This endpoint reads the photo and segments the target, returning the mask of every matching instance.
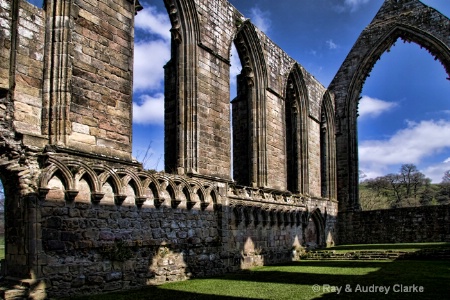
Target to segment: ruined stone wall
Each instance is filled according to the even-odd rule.
[[[200,33],[198,44],[198,88],[199,128],[198,153],[199,157],[198,168],[199,173],[230,179],[231,175],[231,143],[230,120],[230,86],[229,82],[230,72],[229,50],[231,38],[234,32],[233,16],[236,12],[228,5],[227,1],[206,1],[196,1],[199,21]]]
[[[54,296],[63,296],[112,291],[196,277],[216,275],[260,265],[289,261],[293,259],[302,246],[334,245],[337,203],[331,201],[290,196],[278,192],[238,187],[224,183],[165,174],[144,172],[135,166],[101,162],[91,159],[80,159],[71,155],[47,153],[44,158],[36,209],[38,227],[36,245],[38,261],[34,268],[40,278],[45,278],[46,294]],[[317,235],[306,241],[305,231],[308,226],[312,226]],[[73,187],[66,185],[74,181]]]
[[[44,58],[44,12],[25,1],[19,1],[15,4],[10,3],[11,7],[18,5],[18,20],[16,24],[11,24],[11,30],[9,34],[12,38],[11,53],[10,57],[11,75],[13,76],[11,84],[15,86],[14,93],[14,127],[18,132],[30,135],[39,136],[41,131],[42,93]]]
[[[114,197],[113,188],[106,182],[103,188],[105,195],[100,202],[93,204],[90,197],[89,185],[80,183],[79,193],[73,201],[64,201],[64,191],[55,188],[64,184],[56,177],[50,180],[49,184],[53,189],[41,202],[42,250],[42,263],[40,267],[43,277],[47,279],[47,293],[51,295],[64,296],[78,294],[89,294],[93,291],[104,292],[120,290],[201,276],[220,274],[233,269],[220,258],[221,249],[221,238],[219,234],[219,212],[214,209],[212,203],[206,207],[198,203],[191,207],[185,198],[177,194],[177,198],[163,198],[164,192],[158,198],[150,197],[138,205],[134,195],[134,189],[129,186],[127,198]]]
[[[438,11],[424,4],[418,0],[386,0],[370,24],[366,27],[357,40],[328,88],[336,97],[336,106],[335,110],[337,126],[336,136],[337,152],[337,171],[338,197],[340,201],[340,211],[359,209],[358,196],[358,186],[359,180],[357,130],[358,104],[363,86],[373,67],[382,54],[386,51],[399,39],[408,42],[413,42],[428,50],[430,54],[440,61],[450,77],[450,37],[448,33],[450,29],[450,20]]]
[[[348,213],[341,213],[339,216],[339,244],[369,244],[392,243],[411,243],[434,242],[450,242],[450,229],[448,225],[450,220],[450,206],[446,205],[444,206],[432,206],[403,208],[387,210],[364,211]]]
[[[166,82],[176,83],[180,90],[173,92],[173,85],[166,85],[166,119],[165,123],[166,141],[166,171],[182,174],[195,174],[218,177],[229,180],[231,173],[231,160],[233,160],[233,178],[238,184],[282,190],[287,190],[286,108],[285,103],[288,77],[296,65],[302,70],[300,76],[305,83],[301,95],[308,110],[301,120],[320,120],[321,103],[326,89],[310,74],[300,66],[268,37],[257,28],[229,3],[223,0],[207,1],[188,1],[184,3],[173,1],[165,1],[172,23],[172,59],[166,67]],[[319,176],[314,178],[309,177],[307,187],[302,191],[313,196],[320,197],[320,148],[305,146],[304,157],[310,157],[311,163],[304,164],[302,168],[308,168],[307,173]],[[238,81],[238,95],[233,104],[233,121],[230,120],[230,53],[232,42],[236,45],[243,68]],[[308,143],[309,136],[313,138],[320,137],[319,126],[305,126],[305,137],[302,143]],[[231,139],[230,126],[232,122],[233,130],[233,150],[231,150]],[[321,144],[319,139],[313,141],[311,145]],[[176,149],[168,149],[168,144],[176,145]]]
[[[295,69],[302,94],[303,119],[316,120],[325,90],[315,79],[225,1],[165,1],[173,24],[179,18],[181,27],[173,27],[172,53],[177,53],[166,66],[166,126],[166,149],[177,149],[168,155],[176,160],[170,173],[148,173],[138,163],[131,161],[131,109],[134,2],[129,0],[106,1],[73,1],[59,0],[47,1],[41,10],[24,1],[0,0],[0,53],[1,74],[0,89],[0,178],[5,188],[5,214],[6,256],[1,269],[8,278],[23,279],[34,285],[32,298],[57,297],[120,290],[188,278],[221,274],[257,265],[289,261],[296,257],[301,246],[324,246],[334,244],[338,201],[320,197],[320,178],[310,178],[300,194],[287,191],[285,126],[286,120],[285,96],[289,74]],[[245,107],[235,115],[242,117],[244,131],[249,133],[240,140],[252,154],[244,154],[235,162],[244,162],[247,187],[231,179],[231,156],[229,78],[229,56],[231,43],[238,35],[251,55],[240,46],[240,58],[251,58],[253,71],[261,76],[253,81],[248,68],[241,75]],[[320,174],[320,158],[316,149],[309,149],[302,159],[309,157],[318,161],[305,163],[305,174]],[[308,138],[319,136],[320,127],[305,126],[303,142],[309,145]]]
[[[3,89],[9,89],[9,73],[10,67],[11,45],[11,37],[12,15],[12,9],[11,2],[2,1],[0,7],[0,21],[0,39],[1,43],[0,54],[0,87]]]
[[[69,133],[67,147],[114,157],[114,156],[129,160],[131,151],[131,119],[132,87],[132,67],[134,28],[134,9],[129,1],[123,0],[121,1],[77,1],[71,9],[71,17],[73,17],[73,29],[70,33],[70,41],[73,45],[69,49],[73,65],[71,77],[72,91],[72,102],[70,106]]]

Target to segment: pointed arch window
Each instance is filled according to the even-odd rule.
[[[301,72],[297,64],[290,74],[287,82],[285,108],[286,150],[287,189],[294,193],[308,193],[308,184],[309,180],[308,175],[308,143],[307,138],[308,132],[307,127],[308,113],[306,95],[306,87],[302,79]]]
[[[336,199],[336,156],[335,137],[334,112],[329,93],[326,93],[322,104],[320,126],[320,157],[321,191],[321,197],[331,199]]]

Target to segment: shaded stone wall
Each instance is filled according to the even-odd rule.
[[[444,206],[432,206],[405,208],[386,210],[364,211],[339,214],[339,244],[368,244],[391,243],[439,242],[450,242],[450,206],[446,205]]]

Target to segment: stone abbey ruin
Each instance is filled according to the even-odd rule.
[[[35,299],[126,289],[188,278],[221,274],[253,266],[293,260],[300,246],[325,246],[340,243],[423,241],[450,241],[450,211],[448,207],[413,208],[405,210],[360,212],[358,202],[358,166],[356,124],[359,95],[365,80],[377,60],[398,38],[421,45],[440,61],[450,76],[450,22],[448,18],[417,0],[386,0],[373,20],[361,34],[328,89],[317,80],[225,0],[164,0],[172,25],[172,57],[165,67],[165,173],[150,173],[131,157],[131,142],[134,15],[141,7],[132,0],[46,0],[42,10],[23,0],[0,0],[0,175],[5,191],[5,258],[1,265],[3,277],[29,285],[29,297]],[[238,79],[238,94],[230,106],[230,49],[234,42],[243,67]]]

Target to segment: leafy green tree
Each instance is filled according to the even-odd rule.
[[[359,199],[362,210],[371,210],[386,209],[390,208],[390,201],[388,197],[384,195],[384,193],[376,191],[375,189],[369,188],[367,182],[360,185],[359,194]]]
[[[437,198],[437,202],[440,204],[450,204],[450,170],[449,170],[445,172],[441,182],[439,186],[440,186],[440,189],[436,198]]]
[[[436,185],[432,185],[430,179],[427,179],[425,182],[422,193],[420,193],[420,198],[419,202],[421,206],[433,205],[436,201],[436,196],[438,192],[439,187]]]

